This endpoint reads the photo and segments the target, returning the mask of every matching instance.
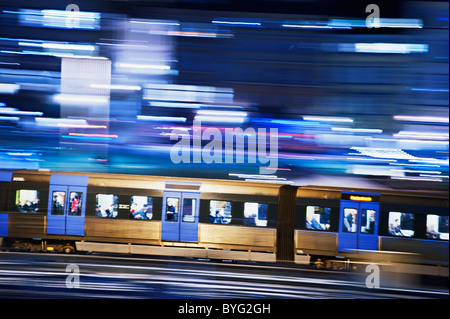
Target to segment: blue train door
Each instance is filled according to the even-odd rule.
[[[378,225],[379,203],[375,201],[379,198],[379,194],[365,193],[359,193],[345,192],[341,201],[340,214],[338,241],[338,250],[342,252],[354,252],[372,250],[378,250]]]
[[[49,195],[47,218],[47,234],[62,235],[78,235],[83,236],[85,228],[85,215],[86,199],[88,176],[66,175],[52,175],[50,180]]]
[[[200,203],[200,193],[188,192],[166,191],[163,198],[162,224],[161,237],[162,241],[174,241],[197,242],[198,238],[199,207]]]

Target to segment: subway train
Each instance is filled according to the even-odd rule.
[[[379,262],[403,262],[434,265],[448,268],[449,236],[448,193],[430,192],[354,189],[344,189],[332,187],[298,186],[243,181],[90,173],[61,172],[40,170],[0,170],[0,243],[3,249],[26,251],[85,252],[106,252],[124,254],[171,256],[238,261],[310,263],[320,260],[371,260]]]

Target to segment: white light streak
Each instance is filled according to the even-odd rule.
[[[4,83],[0,83],[0,93],[9,94],[14,94],[20,89],[20,85],[16,84]]]
[[[323,25],[307,25],[289,24],[283,24],[282,27],[287,28],[294,28],[313,29],[352,29],[352,27],[348,26],[341,26]]]
[[[417,122],[441,123],[449,123],[449,118],[447,117],[426,116],[420,116],[400,115],[394,115],[394,120],[402,121]]]
[[[95,84],[91,84],[90,87],[93,88],[106,89],[115,90],[134,91],[140,91],[141,89],[141,87],[140,86],[128,85],[111,85]]]
[[[349,123],[353,123],[354,121],[354,120],[350,118],[337,117],[333,117],[315,116],[303,116],[303,120],[308,121],[330,122],[336,122]]]
[[[187,119],[183,117],[170,117],[154,116],[150,116],[138,115],[137,118],[139,120],[145,121],[164,122],[183,122],[183,123],[187,121]]]
[[[123,63],[118,63],[117,66],[125,68],[141,69],[145,69],[164,70],[171,70],[171,67],[167,65],[151,64],[143,64]]]
[[[86,95],[66,94],[56,94],[58,95],[54,95],[54,101],[61,103],[87,103],[100,104],[104,104],[109,102],[109,98],[105,96]]]
[[[364,129],[352,128],[348,128],[332,127],[331,130],[337,132],[341,132],[360,133],[370,133],[379,134],[383,133],[383,130],[379,129]]]

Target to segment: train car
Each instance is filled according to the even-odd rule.
[[[3,171],[0,218],[2,230],[1,237],[6,238],[12,248],[22,250],[88,251],[160,255],[262,261],[276,261],[276,232],[278,204],[280,185],[221,180],[195,179],[179,179],[171,177],[158,177],[89,173],[75,173],[20,170],[13,172]]]
[[[448,266],[449,250],[449,231],[448,194],[428,192],[377,191],[319,187],[300,187],[297,192],[294,249],[296,253],[318,256],[325,258],[344,258],[370,260],[378,262],[402,262]]]
[[[363,260],[373,262],[396,262],[448,266],[448,194],[436,193],[365,190],[304,186],[300,187],[257,182],[92,173],[80,173],[20,170],[16,171],[0,170],[0,234],[5,246],[19,250],[54,251],[66,252],[87,251],[252,261],[309,263],[311,259]]]

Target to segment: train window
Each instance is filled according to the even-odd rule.
[[[426,224],[427,222],[427,232],[426,234],[427,238],[434,239],[445,240],[449,241],[449,216],[441,216],[432,214],[428,214]]]
[[[356,232],[357,208],[344,208],[344,214],[343,227],[342,232],[354,233]]]
[[[195,222],[195,218],[196,206],[197,201],[196,199],[188,198],[184,198],[183,203],[183,212],[182,221],[191,223]]]
[[[95,216],[103,217],[108,218],[116,218],[118,214],[118,197],[117,195],[109,194],[97,194],[96,197],[96,207]]]
[[[179,205],[179,198],[173,197],[169,197],[167,198],[166,207],[166,221],[171,221],[176,222],[178,221]]]
[[[246,202],[244,205],[244,225],[249,226],[256,226],[263,227],[267,226],[267,204],[254,203],[250,202]]]
[[[372,209],[362,209],[361,214],[361,233],[368,234],[374,234],[375,225],[376,211]]]
[[[81,216],[82,205],[83,197],[83,193],[81,192],[70,192],[70,205],[68,214],[72,216]]]
[[[38,212],[39,208],[38,209],[39,199],[39,192],[36,190],[28,190],[22,189],[16,191],[16,197],[15,201],[16,209],[19,212],[30,213],[34,213]]]
[[[221,201],[211,200],[210,202],[210,206],[209,223],[222,224],[230,224],[231,222],[232,215],[231,213],[231,209],[232,203],[228,201]]]
[[[145,219],[149,220],[153,218],[153,199],[152,197],[144,196],[131,196],[130,214],[130,218],[133,219]]]
[[[331,208],[327,207],[313,206],[306,206],[306,228],[316,230],[329,230],[330,226],[330,216]]]
[[[52,196],[52,202],[51,215],[64,215],[65,200],[66,196],[66,192],[60,191],[53,191]]]
[[[405,237],[414,237],[414,214],[410,213],[394,212],[389,212],[389,233],[394,236]]]

